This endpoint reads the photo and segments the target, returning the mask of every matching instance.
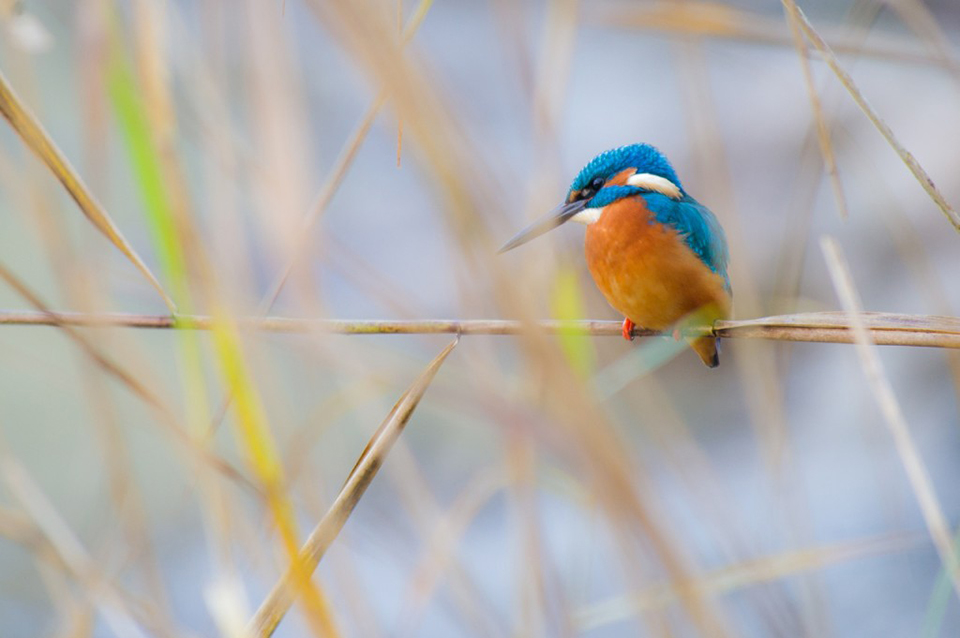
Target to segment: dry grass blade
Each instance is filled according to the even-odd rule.
[[[910,152],[900,144],[890,128],[868,103],[850,76],[841,66],[834,52],[812,26],[802,11],[798,8],[794,11],[797,23],[810,43],[823,55],[826,62],[857,104],[900,157],[930,197],[938,206],[956,230],[960,231],[960,216],[947,202],[930,177]]]
[[[817,130],[817,136],[825,167],[830,179],[838,208],[842,218],[848,218],[848,211],[845,198],[839,177],[835,154],[828,125],[824,114],[820,97],[815,87],[807,47],[799,26],[798,8],[794,0],[782,0],[800,62],[806,88],[809,96]]]
[[[298,243],[291,250],[290,255],[270,289],[262,300],[259,309],[259,314],[266,314],[274,305],[298,262],[302,258],[309,241],[312,237],[310,231],[326,209],[346,175],[386,100],[386,95],[382,92],[368,109],[357,128],[339,154],[327,180],[316,196],[310,210],[304,218],[301,225],[302,229]]]
[[[855,335],[857,350],[867,380],[887,423],[931,536],[946,570],[952,580],[955,591],[960,598],[960,565],[951,537],[950,530],[924,462],[916,446],[878,354],[873,346],[865,324],[859,317],[861,303],[844,259],[837,243],[831,237],[823,237],[821,244],[833,283],[842,304],[850,314]]]
[[[745,588],[761,583],[775,581],[806,572],[817,570],[831,565],[900,550],[916,545],[916,538],[900,536],[892,536],[788,552],[755,560],[750,560],[711,571],[703,575],[701,585],[704,590],[718,595],[723,593]],[[588,606],[578,613],[579,629],[585,632],[623,619],[641,611],[665,607],[675,603],[684,593],[680,588],[668,585],[656,585],[640,591],[632,595],[618,597]]]
[[[599,18],[602,22],[660,31],[672,31],[691,34],[737,38],[749,38],[762,33],[777,33],[778,24],[757,14],[739,10],[717,2],[687,2],[679,3],[667,1],[641,4],[610,2],[600,6]]]
[[[631,2],[607,2],[595,4],[586,19],[601,25],[657,32],[693,35],[781,46],[792,46],[791,34],[784,31],[782,23],[759,13],[736,8],[719,2],[691,1],[680,2],[665,0],[658,2],[643,3]],[[826,37],[835,51],[874,58],[945,67],[955,72],[956,67],[953,61],[931,56],[906,41],[897,42],[894,36],[888,34],[883,37],[884,46],[864,46],[858,37],[842,31],[833,31]]]
[[[299,568],[309,574],[314,571],[328,548],[335,539],[382,465],[393,444],[397,440],[442,364],[458,343],[459,338],[449,344],[428,366],[416,381],[401,397],[371,438],[334,502],[317,526],[312,532],[301,550]],[[294,570],[290,569],[278,582],[258,610],[251,621],[249,633],[254,636],[270,636],[294,602]]]
[[[336,160],[328,178],[316,196],[312,205],[302,222],[301,240],[291,251],[290,256],[273,284],[261,302],[259,310],[260,314],[265,314],[270,311],[279,296],[297,263],[302,257],[308,241],[311,236],[310,231],[326,209],[353,163],[377,116],[386,102],[387,92],[382,90],[367,109],[359,125],[344,146]],[[421,0],[409,22],[401,31],[400,37],[403,45],[410,41],[425,18],[434,0]],[[400,159],[400,138],[402,127],[402,120],[398,127],[397,163],[399,167]],[[400,6],[398,2],[398,21],[400,18]]]
[[[0,471],[11,494],[17,499],[56,554],[59,561],[81,585],[79,589],[85,593],[114,633],[119,636],[143,637],[147,635],[126,608],[118,591],[108,583],[97,564],[83,547],[27,472],[14,458],[4,455]]]
[[[311,238],[311,230],[323,214],[351,167],[376,118],[386,102],[387,92],[383,89],[367,109],[360,123],[341,150],[327,179],[315,197],[309,210],[303,218],[298,240],[291,248],[289,256],[272,284],[258,306],[258,315],[265,315],[270,312],[287,283],[297,264],[302,259]],[[421,0],[414,14],[405,28],[401,30],[401,39],[403,44],[409,42],[426,17],[433,0]],[[219,409],[212,421],[212,430],[219,426],[231,403],[233,397],[228,393],[224,398]],[[400,157],[400,141],[398,137],[397,163],[399,167]]]
[[[37,120],[16,95],[4,76],[0,72],[0,111],[34,154],[41,159],[65,188],[84,214],[135,266],[148,280],[161,296],[171,313],[176,313],[176,307],[173,301],[164,290],[157,279],[121,233],[119,229],[89,190],[77,172],[63,155]]]
[[[952,43],[930,8],[925,5],[924,0],[908,0],[900,2],[891,2],[890,6],[900,17],[903,23],[915,33],[920,41],[926,43],[947,69],[953,74],[956,79],[960,79],[960,61],[954,53]]]
[[[178,426],[176,418],[165,404],[147,387],[126,370],[104,354],[79,332],[65,322],[11,272],[0,263],[0,278],[38,310],[37,314],[46,317],[45,324],[58,327],[80,347],[82,351],[107,373],[118,380],[133,394],[155,410],[176,441],[181,444],[188,453],[233,481],[259,494],[259,489],[248,481],[244,476],[225,460],[206,449],[198,448],[188,434]]]
[[[37,559],[47,560],[53,563],[60,569],[68,569],[61,560],[42,533],[27,515],[8,507],[0,507],[0,537],[18,544],[31,551]]]
[[[429,601],[457,568],[457,551],[468,528],[483,508],[502,490],[508,486],[507,476],[499,467],[481,473],[472,480],[447,511],[433,524],[424,545],[426,549],[420,557],[411,577],[409,586],[401,607],[403,611],[397,625],[397,630],[394,635],[399,637],[418,635],[419,624]],[[492,629],[486,628],[487,636]]]

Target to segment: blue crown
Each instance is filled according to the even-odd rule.
[[[638,173],[648,173],[660,176],[670,181],[682,190],[682,186],[673,168],[665,156],[654,147],[647,144],[633,144],[606,151],[600,154],[590,161],[579,173],[570,188],[570,192],[579,191],[585,188],[597,177],[608,178],[628,168],[636,168]]]

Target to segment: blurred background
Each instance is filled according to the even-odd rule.
[[[960,304],[957,232],[818,54],[810,53],[810,72],[838,165],[835,181],[825,169],[808,87],[784,6],[770,1],[267,0],[0,1],[0,69],[183,312],[220,315],[226,328],[211,332],[0,326],[0,633],[4,636],[236,636],[289,563],[289,553],[321,519],[377,425],[451,337],[259,333],[229,319],[262,315],[354,319],[620,319],[593,287],[582,256],[582,229],[570,224],[504,256],[494,254],[505,239],[561,201],[580,167],[602,150],[640,141],[656,144],[672,161],[687,190],[717,213],[730,238],[736,319],[840,308],[819,241],[836,237],[867,310],[952,316]],[[727,339],[716,371],[667,340],[531,336],[465,336],[443,365],[392,453],[314,575],[314,592],[328,603],[322,624],[314,607],[296,604],[275,635],[412,636],[952,636],[960,632],[960,606],[928,530],[896,444],[852,346]],[[955,206],[960,200],[960,6],[948,0],[804,0],[799,4],[874,109]],[[0,263],[51,309],[167,314],[163,300],[128,259],[109,243],[5,122],[0,129]],[[948,526],[960,523],[960,362],[955,351],[883,347],[880,357]],[[35,303],[3,284],[0,307],[35,311]]]

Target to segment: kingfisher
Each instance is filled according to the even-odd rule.
[[[671,330],[678,340],[685,328],[712,324],[731,315],[732,293],[728,272],[729,253],[725,234],[716,216],[686,192],[667,158],[651,144],[633,144],[603,152],[590,161],[576,176],[563,203],[546,216],[520,232],[499,250],[504,253],[570,220],[586,225],[585,255],[592,278],[610,305],[625,317],[622,328],[624,339],[632,340],[635,325],[659,331]],[[718,339],[712,336],[687,336],[687,341],[708,368],[719,365]]]

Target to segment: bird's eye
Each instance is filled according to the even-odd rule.
[[[580,195],[579,199],[590,199],[605,185],[605,179],[601,177],[597,177],[586,187],[580,191],[579,195]]]

